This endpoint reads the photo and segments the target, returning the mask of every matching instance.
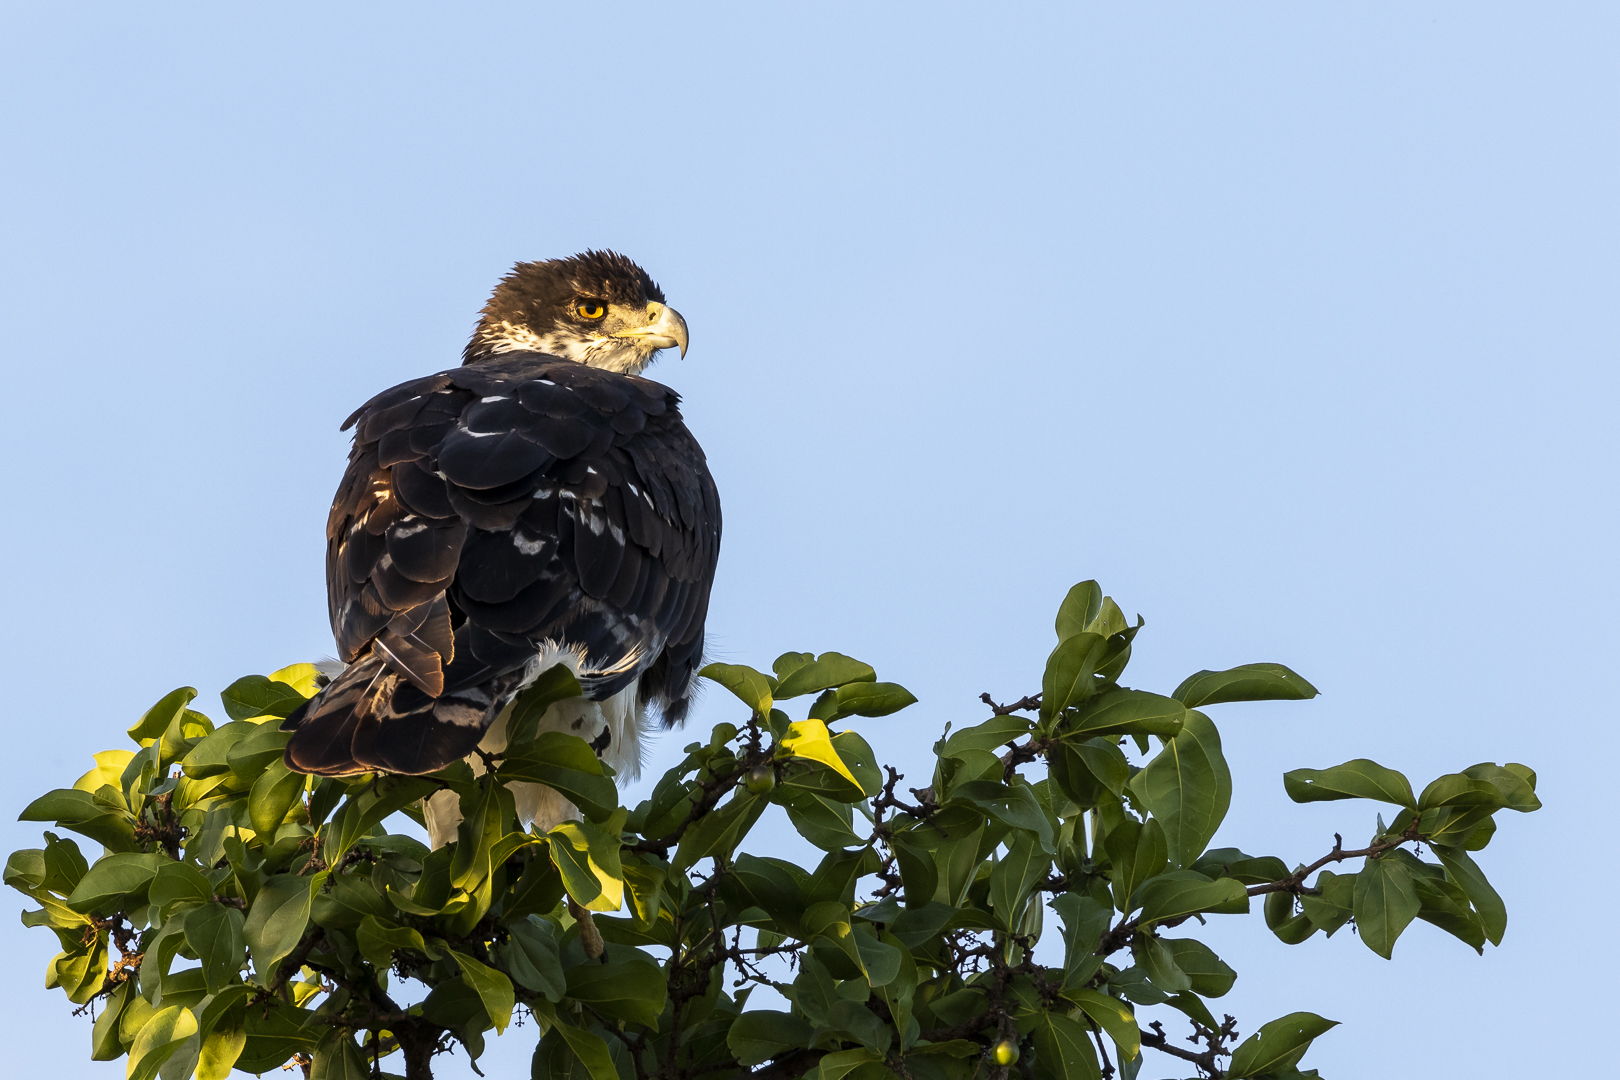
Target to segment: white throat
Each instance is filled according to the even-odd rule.
[[[476,339],[481,351],[495,354],[519,351],[540,352],[622,374],[639,375],[650,363],[657,350],[648,348],[643,341],[604,336],[582,337],[575,333],[559,331],[538,334],[529,328],[502,321],[479,332]]]

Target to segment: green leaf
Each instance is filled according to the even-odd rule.
[[[821,850],[830,851],[864,844],[866,840],[856,834],[853,827],[853,811],[849,804],[828,799],[809,791],[800,790],[778,800],[786,808],[790,821],[802,836]]]
[[[1226,964],[1207,946],[1195,939],[1160,939],[1170,952],[1177,968],[1187,975],[1192,991],[1201,996],[1215,998],[1223,996],[1230,990],[1236,979],[1236,972]]]
[[[1131,767],[1117,743],[1106,737],[1096,737],[1075,743],[1066,743],[1065,748],[1079,759],[1084,768],[1105,789],[1117,797],[1121,797],[1131,776]]]
[[[457,838],[450,866],[450,883],[453,888],[472,891],[490,873],[492,850],[505,831],[504,824],[508,817],[515,818],[515,809],[511,809],[511,793],[494,777],[480,778],[475,786],[459,793],[459,808],[462,818],[457,827]]]
[[[280,731],[277,725],[266,723],[235,742],[228,750],[226,756],[229,769],[239,778],[249,783],[254,782],[271,763],[282,758],[291,733]]]
[[[248,809],[250,821],[255,832],[268,839],[272,837],[290,809],[302,796],[306,779],[303,774],[292,772],[280,759],[271,761],[253,784],[248,797]]]
[[[1409,808],[1415,808],[1417,804],[1410,783],[1404,775],[1367,759],[1355,759],[1325,770],[1296,769],[1284,774],[1285,793],[1294,801],[1300,803],[1360,798],[1382,801]]]
[[[583,690],[572,670],[563,664],[554,664],[541,673],[514,701],[507,723],[509,753],[535,737],[539,722],[552,705],[560,701],[582,696]]]
[[[213,890],[209,881],[196,866],[190,863],[165,860],[158,867],[148,889],[148,898],[151,904],[156,905],[164,917],[168,917],[175,906],[205,904],[212,900]]]
[[[257,894],[246,918],[243,931],[260,985],[268,986],[274,981],[279,963],[292,952],[302,937],[308,924],[313,894],[324,884],[330,872],[324,871],[311,876],[276,875],[267,880]]]
[[[608,943],[605,963],[584,962],[566,971],[567,996],[615,1019],[656,1028],[667,997],[666,977],[663,971],[652,958],[635,949]]]
[[[873,683],[876,678],[874,669],[869,665],[836,652],[825,652],[815,659],[792,668],[779,682],[774,693],[774,698],[779,701],[853,683]]]
[[[1227,1075],[1231,1080],[1283,1073],[1297,1064],[1313,1041],[1339,1023],[1308,1012],[1295,1012],[1265,1024],[1235,1049]]]
[[[113,989],[103,1003],[101,1009],[94,1022],[92,1036],[92,1061],[111,1061],[123,1056],[125,1051],[120,1038],[120,1020],[135,988],[134,981],[126,980]]]
[[[1185,706],[1174,699],[1143,691],[1128,689],[1116,689],[1102,695],[1082,707],[1064,727],[1064,736],[1089,738],[1098,736],[1153,735],[1168,738],[1178,734],[1189,713]]]
[[[1430,846],[1443,865],[1449,879],[1461,888],[1478,913],[1487,937],[1493,945],[1500,945],[1506,928],[1507,916],[1505,905],[1472,858],[1461,847]]]
[[[138,744],[143,745],[160,738],[173,722],[184,714],[186,707],[197,695],[196,689],[189,687],[181,687],[167,694],[145,712],[137,723],[127,730],[129,737]]]
[[[119,909],[132,909],[146,902],[148,888],[161,866],[170,861],[161,853],[119,853],[103,857],[89,869],[64,902],[70,909],[83,913],[108,914]]]
[[[154,1012],[137,1034],[130,1048],[126,1080],[150,1080],[157,1075],[159,1067],[199,1030],[197,1021],[191,1010],[178,1006],[170,1006]]]
[[[335,1029],[327,1035],[315,1052],[311,1066],[310,1080],[370,1080],[371,1069],[353,1038],[343,1029]]]
[[[1053,857],[1041,850],[1034,836],[1028,833],[1018,832],[1008,851],[990,873],[989,899],[1003,927],[1011,931],[1016,928],[1018,915],[1032,888],[1047,876]]]
[[[273,716],[277,719],[287,719],[307,698],[286,683],[259,675],[244,675],[220,692],[219,698],[225,705],[225,715],[236,721],[252,721],[262,716]]]
[[[1152,818],[1143,824],[1128,818],[1108,832],[1103,839],[1102,848],[1112,866],[1110,882],[1115,904],[1121,911],[1131,910],[1133,896],[1142,883],[1164,872],[1167,860],[1167,847],[1160,822]]]
[[[589,820],[600,822],[609,817],[619,805],[619,793],[614,781],[605,775],[601,762],[588,744],[576,735],[548,730],[502,760],[498,773],[503,781],[522,780],[543,784],[561,793],[577,806]]]
[[[347,873],[331,878],[325,890],[312,897],[311,920],[327,929],[355,929],[368,916],[392,921],[397,916],[383,895],[379,893],[371,875],[367,874]]]
[[[1053,1080],[1100,1080],[1100,1071],[1092,1044],[1085,1026],[1063,1014],[1046,1011],[1039,1014],[1030,1038],[1037,1055],[1036,1076]]]
[[[1051,853],[1055,851],[1055,831],[1031,786],[1016,776],[1010,785],[985,781],[972,781],[959,785],[953,790],[949,802],[969,805],[982,811],[1008,827],[1034,833],[1039,839],[1042,850]]]
[[[75,789],[55,789],[30,802],[19,815],[18,821],[64,823],[102,816],[108,813],[108,808],[96,802],[91,792]]]
[[[831,744],[848,770],[854,776],[863,796],[874,797],[882,791],[883,776],[870,745],[854,730],[845,730],[832,735]]]
[[[235,981],[244,961],[244,918],[241,911],[216,903],[209,903],[193,909],[185,915],[184,934],[187,945],[197,956],[201,963],[206,987],[209,993],[217,993]]]
[[[1220,671],[1202,670],[1189,677],[1178,686],[1172,696],[1194,709],[1213,704],[1238,701],[1286,700],[1304,700],[1318,696],[1318,690],[1307,681],[1284,665],[1258,662]]]
[[[863,1065],[879,1062],[883,1057],[882,1052],[869,1047],[862,1047],[838,1051],[824,1055],[812,1069],[804,1074],[805,1080],[841,1080]],[[850,1001],[843,1005],[854,1005]]]
[[[1070,989],[1083,985],[1101,967],[1102,959],[1095,955],[1103,933],[1110,927],[1112,910],[1095,898],[1066,891],[1054,897],[1047,903],[1059,916],[1064,925],[1063,935],[1065,947],[1064,987]]]
[[[1452,934],[1482,953],[1486,937],[1482,921],[1472,908],[1466,894],[1453,882],[1442,877],[1414,874],[1413,883],[1421,905],[1418,917]]]
[[[286,718],[308,699],[287,683],[259,675],[250,675],[236,680],[220,694],[227,715],[233,720],[248,720],[260,717]]]
[[[550,925],[533,916],[508,924],[509,937],[505,951],[507,969],[515,981],[528,989],[542,994],[551,1002],[560,1002],[566,993],[566,976],[561,965],[558,946]]]
[[[243,983],[235,988],[214,996],[209,1002],[201,1019],[201,1042],[195,1080],[226,1080],[246,1046],[246,1003],[249,990]]]
[[[442,956],[442,952],[427,945],[421,933],[412,928],[384,926],[376,916],[367,915],[360,922],[355,932],[355,940],[361,954],[379,972],[386,972],[390,968],[395,952],[408,949],[435,959]]]
[[[1040,716],[1043,721],[1052,719],[1068,707],[1084,701],[1096,691],[1094,673],[1107,654],[1107,640],[1096,633],[1080,632],[1062,640],[1049,656],[1043,676]]]
[[[1353,909],[1358,931],[1362,941],[1372,950],[1389,960],[1396,940],[1419,911],[1421,907],[1407,867],[1395,857],[1369,858],[1356,876]]]
[[[1169,864],[1178,869],[1190,865],[1199,856],[1220,825],[1230,805],[1232,783],[1215,725],[1200,712],[1186,712],[1181,731],[1130,781],[1130,788],[1164,828]]]
[[[1418,809],[1425,810],[1440,807],[1488,807],[1494,810],[1504,805],[1501,793],[1497,786],[1484,780],[1478,780],[1461,773],[1442,775],[1427,786],[1419,797]]]
[[[738,788],[727,802],[704,816],[682,836],[672,865],[681,871],[689,868],[701,859],[719,852],[724,853],[730,852],[769,804],[766,799]]]
[[[315,1019],[312,1012],[283,1004],[267,1010],[248,1008],[244,1017],[246,1042],[235,1065],[240,1071],[248,1073],[274,1073],[295,1053],[313,1054],[330,1028]]]
[[[1463,771],[1465,776],[1490,783],[1498,789],[1500,805],[1521,812],[1531,812],[1540,808],[1542,804],[1534,790],[1534,772],[1520,765],[1497,766],[1491,763],[1480,763]]]
[[[1133,1010],[1119,999],[1093,990],[1082,988],[1067,992],[1065,996],[1077,1005],[1110,1036],[1119,1048],[1122,1057],[1128,1060],[1137,1057],[1140,1052],[1140,1032]]]
[[[1176,994],[1163,1003],[1179,1011],[1194,1021],[1210,1030],[1218,1030],[1219,1025],[1202,999],[1194,993],[1189,991]]]
[[[1060,642],[1086,631],[1100,614],[1104,597],[1100,585],[1094,580],[1087,580],[1072,587],[1061,604],[1055,620],[1056,636]]]
[[[357,841],[375,825],[394,813],[436,792],[440,788],[434,781],[418,777],[381,775],[349,796],[324,831],[323,859],[330,865],[336,864],[345,856]]]
[[[622,903],[624,883],[619,853],[622,845],[616,830],[579,822],[564,822],[547,833],[552,861],[562,876],[565,888],[573,899],[589,910],[606,912],[617,911]]]
[[[1137,935],[1132,943],[1132,950],[1137,964],[1154,984],[1168,995],[1176,995],[1191,990],[1191,979],[1176,965],[1174,954],[1161,938],[1150,935]]]
[[[1314,926],[1330,936],[1350,920],[1353,914],[1353,901],[1355,884],[1357,875],[1341,875],[1324,869],[1318,875],[1314,885],[1320,892],[1316,895],[1303,894],[1300,899],[1304,914]]]
[[[944,740],[938,754],[944,757],[952,757],[968,750],[994,751],[1029,734],[1033,724],[1029,719],[1015,715],[1009,714],[994,717],[982,723],[954,731]]]
[[[727,1045],[742,1066],[749,1067],[762,1064],[785,1050],[809,1047],[812,1043],[813,1029],[808,1022],[789,1013],[767,1010],[755,1010],[742,1013],[729,1027],[726,1037]]]
[[[229,773],[228,754],[237,742],[261,730],[259,725],[249,722],[233,721],[222,726],[196,743],[179,762],[185,776],[195,779],[204,779]]]
[[[888,843],[895,856],[901,876],[908,906],[914,907],[930,902],[939,887],[939,868],[930,851],[911,832],[897,832],[890,836]]]
[[[590,1080],[621,1080],[606,1043],[598,1035],[556,1019],[554,1011],[544,1018],[551,1026],[537,1048],[534,1056],[531,1076],[540,1080],[568,1077],[572,1080],[579,1075],[572,1067],[576,1063]]]
[[[699,676],[719,683],[730,691],[760,716],[767,716],[773,703],[773,691],[770,678],[746,665],[737,665],[714,663],[706,666],[698,672]]]
[[[95,793],[79,789],[57,789],[33,801],[21,813],[18,820],[51,822],[100,842],[112,851],[131,852],[137,847],[130,818],[120,794],[114,786],[105,786],[103,790],[110,794],[116,793],[117,808],[98,801]]]
[[[515,1005],[515,994],[512,983],[506,975],[463,953],[449,949],[449,954],[459,966],[463,978],[477,994],[498,1035],[504,1032],[511,1019],[511,1014]]]
[[[1231,878],[1223,878],[1212,881],[1191,871],[1173,871],[1155,877],[1144,884],[1138,894],[1142,909],[1137,921],[1143,926],[1191,914],[1210,911],[1228,905],[1247,903],[1247,891],[1241,883]]]
[[[917,699],[904,686],[889,682],[855,682],[838,687],[832,701],[830,715],[817,718],[832,721],[850,716],[877,717],[889,715],[916,703]]]

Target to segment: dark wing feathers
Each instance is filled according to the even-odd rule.
[[[378,395],[349,418],[357,438],[328,525],[328,585],[333,627],[347,671],[292,719],[288,763],[310,772],[431,771],[469,752],[515,687],[541,641],[582,650],[586,695],[601,700],[642,676],[643,699],[658,702],[670,724],[683,718],[692,676],[701,658],[704,620],[720,536],[720,503],[701,450],[680,419],[676,394],[659,384],[537,354],[514,353],[400,385]]]

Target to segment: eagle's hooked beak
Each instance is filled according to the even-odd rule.
[[[643,339],[655,349],[663,349],[678,346],[683,358],[688,346],[688,330],[683,318],[675,309],[653,301],[646,306],[646,324],[622,330],[612,336],[619,338]]]

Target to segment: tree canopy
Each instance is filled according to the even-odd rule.
[[[42,847],[12,852],[3,879],[39,905],[22,916],[60,941],[45,980],[93,1016],[90,1057],[126,1061],[129,1080],[215,1080],[297,1064],[312,1078],[430,1077],[434,1056],[458,1045],[476,1062],[488,1037],[530,1017],[539,1032],[532,1075],[590,1080],[872,1080],[1135,1079],[1149,1049],[1201,1077],[1301,1077],[1304,1053],[1336,1022],[1302,1010],[1250,1027],[1211,1009],[1237,976],[1196,934],[1208,919],[1260,911],[1269,930],[1289,945],[1353,924],[1362,942],[1385,959],[1413,920],[1427,921],[1478,951],[1503,939],[1507,911],[1473,856],[1491,842],[1498,810],[1535,811],[1535,772],[1521,764],[1477,764],[1415,788],[1405,775],[1365,758],[1284,774],[1285,795],[1296,802],[1361,799],[1389,805],[1360,847],[1341,840],[1309,863],[1210,845],[1229,807],[1233,784],[1210,709],[1226,702],[1311,699],[1316,688],[1277,662],[1194,673],[1166,695],[1122,682],[1140,628],[1089,580],[1064,598],[1038,692],[1003,705],[986,697],[974,723],[940,732],[933,775],[912,787],[842,720],[900,715],[916,699],[866,664],[838,653],[784,652],[768,670],[714,663],[702,672],[737,697],[736,721],[719,723],[633,807],[624,804],[613,774],[577,736],[536,730],[546,707],[580,691],[566,668],[549,670],[515,703],[509,746],[480,778],[463,762],[428,777],[313,778],[286,770],[278,722],[317,690],[319,674],[307,663],[241,679],[222,692],[225,724],[195,711],[190,687],[168,693],[127,729],[132,748],[99,751],[84,776],[31,802],[21,819],[52,823]],[[568,796],[580,815],[545,832],[520,827],[505,781],[543,782]],[[458,793],[464,818],[455,842],[431,851],[405,827],[425,795],[447,788]],[[823,855],[813,867],[746,850],[752,828],[778,811]],[[1189,1024],[1190,1039],[1164,1031],[1171,1014]],[[92,860],[67,832],[101,847]]]

